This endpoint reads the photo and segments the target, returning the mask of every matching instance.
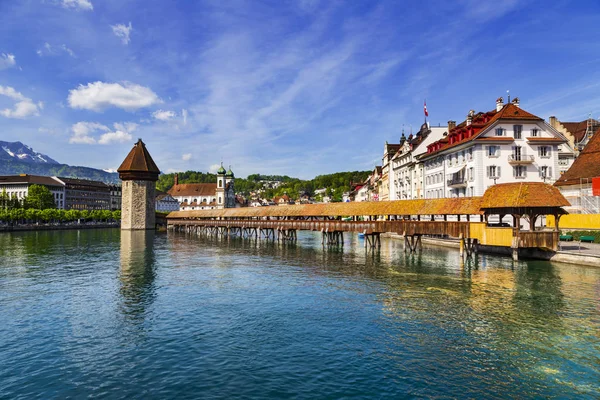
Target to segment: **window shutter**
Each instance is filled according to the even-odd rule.
[[[496,176],[499,177],[501,176],[500,173],[501,175],[500,170],[501,172],[500,168],[502,167],[498,166],[496,168]]]
[[[542,157],[542,147],[538,147],[538,157]]]
[[[522,176],[525,178],[527,175],[527,169],[524,167],[522,167]]]
[[[553,178],[552,171],[552,167],[548,167],[548,169],[547,178],[551,178],[551,179]]]
[[[487,174],[488,179],[491,175],[490,170],[491,172],[491,167],[489,166],[486,167],[487,173]]]
[[[516,166],[514,167],[513,168],[513,177],[516,177],[517,175],[517,169],[518,167]]]
[[[543,178],[543,167],[540,167],[538,171],[539,171],[539,177],[542,178]]]

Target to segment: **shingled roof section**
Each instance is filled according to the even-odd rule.
[[[580,154],[571,166],[553,185],[560,187],[561,186],[577,185],[582,183],[582,181],[596,177],[600,177],[600,129],[598,129]]]
[[[352,216],[375,215],[475,215],[480,214],[481,196],[471,198],[433,199],[406,200],[373,202],[356,202],[334,203],[290,205],[283,207],[274,206],[260,207],[250,207],[206,210],[176,211],[169,213],[168,218],[204,218],[227,217],[231,218],[250,217],[282,217],[287,216],[291,217],[308,216]]]
[[[123,180],[151,180],[156,181],[160,172],[145,146],[141,138],[134,146],[118,169],[119,177]]]
[[[499,111],[494,110],[486,112],[479,112],[473,116],[471,125],[467,125],[465,120],[449,132],[447,137],[439,140],[428,145],[429,152],[422,155],[421,158],[426,158],[445,150],[476,140],[493,141],[511,141],[515,139],[511,138],[501,138],[497,137],[489,138],[481,138],[480,136],[493,124],[499,120],[509,121],[514,120],[543,121],[543,119],[522,109],[514,104],[508,103]],[[453,140],[449,140],[452,136]]]
[[[581,142],[584,137],[587,130],[587,120],[584,120],[580,122],[560,122],[566,130],[574,136],[576,142]]]
[[[494,185],[488,188],[484,194],[481,206],[482,209],[509,208],[541,208],[570,206],[570,204],[564,197],[557,188],[547,184],[539,182],[518,182],[516,183],[507,183]]]
[[[216,196],[217,184],[215,183],[189,183],[187,184],[178,184],[173,186],[168,192],[171,196]]]

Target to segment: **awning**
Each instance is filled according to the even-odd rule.
[[[454,174],[459,172],[465,168],[466,166],[467,165],[463,164],[459,166],[455,166],[446,168],[446,174]]]

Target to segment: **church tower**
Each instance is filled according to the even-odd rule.
[[[225,180],[226,171],[221,162],[221,166],[217,172],[217,181],[216,198],[217,208],[220,209],[224,208],[226,200],[225,197],[225,192],[226,178]]]
[[[234,183],[235,177],[230,165],[228,170],[225,175],[225,201],[224,208],[231,208],[235,207],[235,196]]]
[[[121,230],[144,230],[155,229],[155,183],[158,179],[160,171],[153,160],[141,139],[138,140],[117,171],[122,182],[122,207]]]

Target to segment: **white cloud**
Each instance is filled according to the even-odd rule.
[[[108,127],[99,123],[91,122],[78,122],[73,125],[71,129],[74,135],[69,139],[69,143],[82,144],[96,144],[96,139],[89,135],[92,133],[98,131],[111,131]]]
[[[15,56],[12,54],[7,54],[4,53],[0,54],[0,70],[2,70],[10,68],[15,66],[16,64]]]
[[[187,109],[182,109],[183,124],[184,126],[187,125],[188,111]]]
[[[134,123],[113,123],[114,131],[105,125],[95,122],[78,122],[71,127],[71,129],[73,134],[68,143],[79,144],[100,144],[105,145],[113,143],[120,143],[130,141],[132,137],[131,133],[137,129],[138,125]],[[98,139],[91,135],[98,132],[103,132]]]
[[[182,155],[182,159],[183,161],[187,161],[191,160],[192,156],[192,154],[191,153],[187,153]]]
[[[64,44],[54,46],[47,42],[45,42],[41,49],[36,50],[36,54],[41,57],[46,56],[54,56],[62,54],[60,53],[65,53],[74,58],[76,57],[75,53],[69,48]]]
[[[90,0],[62,0],[61,4],[62,4],[63,7],[78,10],[93,10],[93,5]]]
[[[212,164],[211,166],[210,164],[209,171],[211,173],[216,173],[221,166],[220,164]]]
[[[158,110],[154,112],[153,111],[152,115],[155,119],[163,121],[167,121],[171,119],[177,115],[172,111]]]
[[[84,85],[80,85],[76,89],[70,90],[68,100],[70,107],[75,108],[91,110],[99,112],[111,106],[123,109],[127,111],[132,111],[162,102],[156,94],[149,88],[128,82],[122,84],[116,83],[107,83],[99,81]]]
[[[23,119],[32,116],[39,116],[39,112],[43,107],[43,102],[34,103],[32,99],[26,97],[22,94],[11,87],[0,86],[0,94],[16,101],[15,105],[12,109],[8,108],[0,110],[0,115],[1,115],[7,118],[12,118]]]
[[[126,45],[130,42],[130,34],[132,30],[132,26],[130,21],[128,26],[127,26],[123,24],[111,25],[114,34],[119,38],[120,38],[123,44]]]

